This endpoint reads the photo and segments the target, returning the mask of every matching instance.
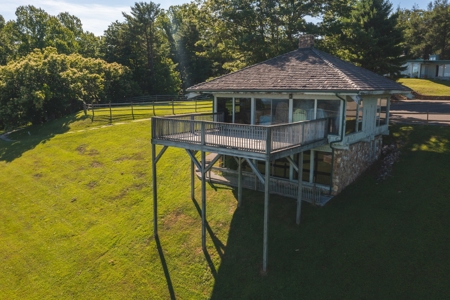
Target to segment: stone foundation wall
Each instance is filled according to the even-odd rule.
[[[382,145],[382,136],[377,136],[372,142],[360,142],[350,145],[348,150],[336,149],[334,153],[333,172],[332,195],[337,195],[347,186],[363,173],[370,165],[378,159],[381,153]]]

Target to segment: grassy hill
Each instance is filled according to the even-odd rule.
[[[413,78],[402,78],[398,80],[398,82],[410,88],[414,91],[422,95],[431,96],[450,96],[450,81],[448,80],[421,79]]]
[[[449,295],[450,253],[450,203],[449,199],[450,131],[449,127],[393,127],[391,140],[402,141],[401,161],[394,166],[393,178],[379,183],[373,169],[323,208],[304,204],[301,227],[295,226],[295,205],[294,200],[271,196],[269,232],[269,274],[263,278],[260,274],[262,258],[263,194],[244,190],[243,207],[237,208],[237,196],[233,188],[212,184],[207,187],[207,253],[201,249],[200,182],[196,181],[196,200],[190,200],[189,166],[190,162],[185,150],[169,148],[158,163],[159,203],[159,240],[153,238],[150,136],[149,120],[129,121],[116,125],[97,124],[78,114],[40,126],[28,128],[10,135],[12,142],[0,141],[0,299],[231,299],[364,298],[442,299]]]

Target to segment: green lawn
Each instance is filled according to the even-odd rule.
[[[150,136],[150,121],[144,120],[117,125],[107,125],[93,122],[79,114],[41,126],[31,127],[8,136],[15,142],[0,141],[0,299],[312,299],[446,299],[450,292],[450,200],[450,127],[414,126],[392,127],[390,140],[402,143],[401,161],[394,166],[393,178],[377,184],[373,169],[324,207],[303,206],[301,226],[295,226],[295,204],[293,200],[280,197],[271,197],[269,232],[269,272],[267,276],[260,276],[262,260],[263,194],[244,190],[243,206],[237,209],[236,190],[216,184],[207,186],[207,206],[208,232],[206,253],[201,249],[200,182],[196,181],[196,201],[190,199],[189,167],[191,163],[185,150],[169,148],[158,163],[159,203],[159,241],[153,238]]]
[[[421,79],[409,78],[402,78],[398,80],[398,82],[410,88],[414,91],[422,95],[431,96],[450,96],[450,81],[448,80]]]

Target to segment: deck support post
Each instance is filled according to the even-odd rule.
[[[298,187],[297,200],[296,219],[296,224],[299,225],[300,223],[301,213],[302,197],[303,179],[302,181],[303,169],[303,152],[300,152],[299,158],[298,171],[297,169],[298,175]]]
[[[156,145],[152,143],[152,173],[153,193],[153,211],[154,217],[153,215],[154,221],[154,235],[155,239],[158,235],[157,228],[157,178],[156,165],[157,161],[156,156]]]
[[[194,163],[191,158],[191,199],[194,200],[195,196],[195,185],[194,181],[195,177],[195,167]]]
[[[264,227],[263,248],[263,271],[264,275],[267,271],[268,249],[268,223],[269,211],[268,213],[269,207],[269,199],[270,177],[270,161],[266,158],[265,165],[265,186],[264,207]]]
[[[202,193],[202,211],[201,209],[202,215],[202,247],[205,251],[206,247],[206,161],[205,152],[201,150],[201,169],[202,185],[201,189]]]
[[[240,207],[242,203],[242,160],[239,156],[238,158],[238,207]]]

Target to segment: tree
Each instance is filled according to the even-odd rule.
[[[213,75],[212,70],[212,61],[200,55],[204,49],[199,41],[201,40],[201,36],[199,24],[201,16],[200,8],[194,3],[177,6],[171,6],[166,14],[164,12],[161,22],[170,45],[170,51],[172,60],[177,64],[177,69],[180,73],[183,85],[183,90],[193,85],[204,81]]]
[[[247,65],[256,63],[292,50],[297,47],[297,38],[300,33],[308,32],[312,32],[316,30],[314,24],[306,22],[305,16],[317,16],[320,12],[324,1],[314,1],[270,0],[211,0],[206,3],[206,7],[209,7],[210,14],[223,22],[220,24],[229,34],[229,41],[235,49],[241,53],[240,57],[244,59],[244,64]]]
[[[402,44],[403,42],[403,36],[402,32],[397,25],[398,13],[392,13],[392,4],[386,0],[360,0],[352,2],[354,3],[350,11],[343,10],[339,12],[338,24],[334,24],[334,30],[326,33],[321,45],[325,50],[343,59],[365,68],[381,75],[387,75],[393,78],[399,78],[404,61]]]
[[[63,54],[58,54],[56,49],[51,47],[41,50],[37,49],[26,56],[0,67],[0,119],[3,123],[3,127],[13,127],[29,123],[36,124],[71,113],[80,109],[82,102],[90,103],[95,102],[105,102],[124,97],[129,95],[132,84],[128,68],[115,64],[109,64],[99,59],[85,58],[78,54],[67,55]]]
[[[118,62],[127,66],[132,70],[134,80],[138,83],[141,91],[149,94],[172,93],[177,93],[180,91],[181,83],[179,74],[174,63],[170,57],[170,44],[167,36],[162,28],[163,23],[160,19],[161,12],[159,6],[152,2],[146,3],[141,2],[132,7],[130,15],[124,13],[125,18],[125,22],[115,22],[111,24],[105,32],[105,36],[102,47],[105,54],[105,59],[110,62]]]
[[[405,35],[405,49],[411,58],[417,58],[428,59],[430,54],[439,54],[441,59],[450,59],[450,5],[447,0],[435,0],[434,2],[430,2],[426,9],[419,9],[416,5],[410,10],[407,9],[400,12],[401,27],[404,31]]]

